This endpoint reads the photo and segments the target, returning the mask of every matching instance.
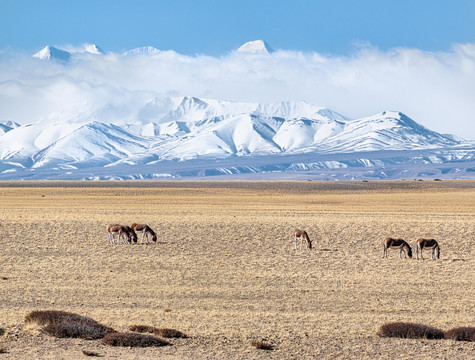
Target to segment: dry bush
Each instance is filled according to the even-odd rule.
[[[30,324],[35,323],[39,325],[56,324],[64,322],[84,322],[95,323],[96,321],[90,318],[86,317],[73,313],[63,311],[53,310],[43,310],[41,311],[33,311],[25,316],[25,323]]]
[[[110,333],[115,333],[116,331],[111,328],[96,322],[63,322],[61,323],[51,323],[46,326],[42,331],[47,334],[59,338],[79,338],[89,340],[101,339],[105,336]]]
[[[264,350],[273,350],[273,346],[270,344],[266,342],[262,341],[253,341],[252,340],[251,345],[257,349]]]
[[[93,351],[86,350],[82,350],[82,353],[87,356],[94,357],[102,357],[102,355],[100,355],[100,354]]]
[[[143,347],[162,346],[171,345],[171,343],[165,340],[158,338],[154,336],[135,333],[110,333],[103,338],[102,341],[103,344],[113,346],[136,347]]]
[[[159,336],[167,338],[186,338],[189,337],[185,334],[179,331],[174,329],[162,328],[156,328],[153,332],[153,334]]]
[[[378,333],[379,336],[384,337],[412,338],[439,339],[444,339],[444,332],[436,328],[421,324],[398,322],[382,325]]]
[[[129,326],[129,330],[134,332],[145,333],[153,333],[156,329],[156,328],[152,326],[142,325],[131,325],[133,326]]]
[[[133,325],[128,328],[130,329],[128,330],[141,333],[153,333],[154,335],[163,337],[168,338],[186,338],[189,337],[185,334],[179,331],[174,329],[162,328],[156,328],[151,326],[143,325]]]
[[[459,341],[475,341],[475,328],[473,327],[459,327],[451,329],[445,332],[445,338],[448,339]]]

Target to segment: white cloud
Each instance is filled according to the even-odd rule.
[[[351,118],[367,116],[386,110],[402,111],[418,122],[434,130],[444,133],[452,133],[475,140],[475,128],[473,124],[475,107],[475,44],[456,44],[449,52],[425,52],[417,49],[397,48],[385,52],[366,45],[349,56],[328,56],[317,53],[305,53],[279,50],[271,54],[246,54],[231,52],[221,57],[197,56],[185,56],[172,51],[162,51],[155,55],[143,55],[125,56],[113,53],[102,55],[77,55],[67,64],[41,61],[21,55],[2,56],[0,63],[0,120],[13,120],[21,123],[34,122],[48,116],[71,117],[89,109],[98,109],[109,104],[133,109],[154,96],[187,95],[236,101],[269,102],[285,100],[305,100],[313,104],[327,107]]]

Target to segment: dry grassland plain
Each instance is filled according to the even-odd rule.
[[[380,338],[375,334],[382,324],[397,321],[421,323],[446,330],[460,326],[475,326],[475,181],[400,181],[393,182],[226,182],[0,183],[0,346],[4,351],[0,359],[84,359],[83,350],[93,351],[109,359],[467,359],[475,359],[475,343],[442,340]],[[172,339],[173,346],[157,348],[118,348],[102,345],[99,341],[53,338],[24,323],[24,316],[32,310],[67,310],[90,317],[117,330],[126,331],[130,325],[140,324],[177,329],[189,335],[189,339]],[[430,261],[430,251],[425,252],[426,260],[400,259],[398,250],[389,250],[389,259],[382,259],[382,240],[388,236],[405,238],[413,247],[418,237],[436,238],[441,246],[441,260]],[[111,223],[130,224],[134,222],[148,223],[158,233],[159,243],[151,245],[110,245],[107,239],[106,226]],[[313,243],[312,251],[294,250],[292,233],[295,228],[306,229]],[[250,342],[264,340],[274,346],[272,351],[254,349]]]

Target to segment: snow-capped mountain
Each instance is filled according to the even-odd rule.
[[[381,178],[387,177],[391,166],[407,164],[418,166],[456,162],[465,166],[464,175],[470,177],[474,170],[475,152],[473,144],[429,130],[400,112],[387,111],[368,117],[351,120],[336,112],[303,102],[283,102],[267,104],[253,103],[241,103],[191,97],[176,98],[153,98],[124,114],[124,110],[111,105],[101,109],[91,109],[71,118],[43,120],[30,125],[19,125],[11,121],[0,122],[0,178],[98,178],[94,173],[101,173],[100,178],[156,178],[162,167],[167,168],[166,176],[173,177],[250,173],[279,172],[287,177],[289,172],[314,171],[320,169],[358,168],[379,166],[383,168]],[[188,169],[197,165],[210,171],[202,172]],[[443,173],[451,175],[450,171],[438,170],[437,174]],[[400,172],[392,177],[402,176]]]
[[[68,51],[64,49],[60,49],[52,46],[47,45],[41,50],[32,56],[41,60],[54,60],[62,62],[68,62],[74,54],[86,54],[101,55],[105,54],[101,47],[95,44],[83,44],[80,48],[76,48]]]
[[[254,40],[256,41],[251,41],[247,42],[240,47],[239,47],[237,51],[240,52],[245,53],[260,54],[267,53],[271,53],[274,51],[265,41],[261,40]]]
[[[131,50],[129,50],[123,53],[122,55],[126,56],[135,55],[156,55],[161,53],[162,52],[158,49],[152,46],[145,46],[143,47],[135,48]]]
[[[71,55],[72,54],[67,51],[56,48],[52,46],[45,46],[43,49],[33,55],[33,57],[37,58],[41,60],[55,60],[62,61],[66,62],[70,60]]]

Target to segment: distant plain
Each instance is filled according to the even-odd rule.
[[[475,343],[435,340],[379,338],[376,333],[381,324],[397,321],[417,322],[446,330],[460,326],[475,326],[475,181],[313,182],[120,182],[0,182],[0,329],[4,330],[0,344],[7,352],[0,357],[7,359],[66,359],[82,357],[82,349],[92,350],[108,358],[133,359],[137,358],[186,359],[296,359],[314,358],[329,359],[470,359],[475,355]],[[191,338],[172,340],[173,346],[161,348],[111,348],[94,341],[52,338],[24,324],[24,317],[29,311],[45,309],[72,311],[122,331],[135,323],[171,328],[185,332]],[[441,260],[431,261],[429,252],[424,253],[425,260],[400,259],[397,250],[389,250],[389,259],[382,259],[382,241],[387,236],[404,238],[413,246],[418,237],[436,238],[441,246]],[[158,234],[158,245],[110,245],[107,240],[106,227],[109,223],[130,223],[147,222]],[[292,233],[295,228],[306,229],[313,243],[312,251],[294,249]],[[250,344],[252,340],[264,340],[275,347],[272,351],[254,349]]]

